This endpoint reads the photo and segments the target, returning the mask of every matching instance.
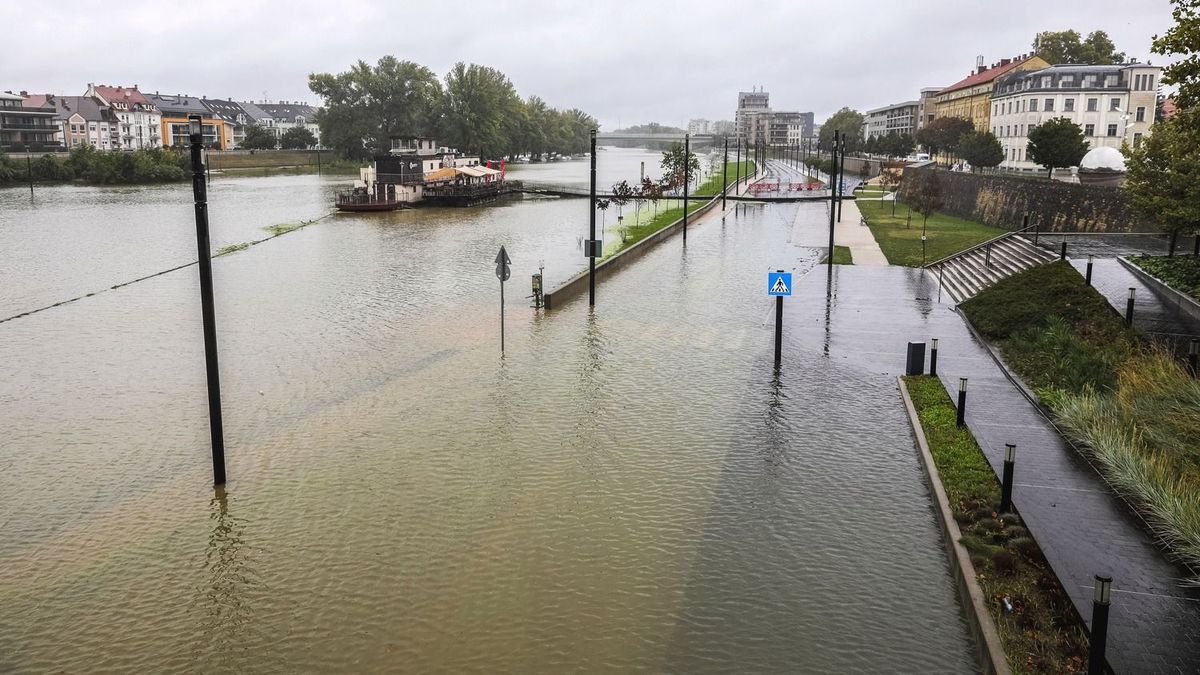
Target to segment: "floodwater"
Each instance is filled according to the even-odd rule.
[[[339,215],[214,262],[229,483],[215,493],[211,481],[198,290],[193,266],[0,324],[0,495],[0,671],[457,672],[972,672],[967,634],[893,380],[820,355],[820,346],[788,341],[782,378],[773,378],[764,270],[812,267],[818,252],[787,243],[796,215],[824,223],[822,204],[745,208],[692,229],[686,252],[676,237],[600,286],[595,312],[575,301],[547,316],[527,306],[529,276],[544,259],[549,286],[580,269],[586,201],[517,199],[475,209]],[[0,191],[0,313],[9,316],[194,259],[188,189],[173,187],[41,189],[32,207],[20,189]],[[300,177],[212,179],[214,247],[260,237],[261,226],[322,216],[338,180]],[[507,289],[507,354],[499,355],[499,290],[492,260],[503,243],[514,261]],[[641,160],[626,150],[631,177]]]

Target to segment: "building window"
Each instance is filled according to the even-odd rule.
[[[1154,82],[1153,84],[1154,76],[1152,73],[1147,76],[1147,83],[1146,90],[1154,90]]]
[[[1051,85],[1051,76],[1043,76],[1041,79],[1041,88],[1049,88]]]
[[[1119,75],[1108,75],[1105,79],[1105,87],[1114,87],[1118,86],[1119,79]]]
[[[1145,114],[1146,110],[1145,107],[1139,107],[1136,109],[1136,113],[1135,120],[1138,122],[1145,122]]]
[[[1031,112],[1035,112],[1038,110],[1037,105],[1037,99],[1029,99],[1028,104],[1028,110]]]
[[[1142,139],[1143,135],[1142,133],[1135,133],[1133,140],[1134,147],[1137,147],[1140,143]]]
[[[1117,134],[1117,124],[1108,124],[1107,127],[1107,136],[1111,137],[1115,137]]]
[[[1087,112],[1094,112],[1098,110],[1098,98],[1087,98]]]
[[[1053,111],[1055,106],[1054,105],[1054,98],[1046,98],[1044,101],[1044,111]]]
[[[1119,111],[1120,107],[1120,98],[1110,98],[1110,111]]]
[[[1095,135],[1095,124],[1086,124],[1084,128],[1084,132],[1085,136],[1090,137]]]
[[[1071,75],[1064,75],[1060,81],[1060,88],[1071,88],[1074,83],[1074,77]]]
[[[1064,112],[1073,112],[1074,108],[1075,98],[1068,98],[1064,100]]]

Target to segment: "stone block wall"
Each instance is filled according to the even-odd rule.
[[[906,169],[904,180],[928,180],[934,170],[941,185],[944,203],[943,212],[1010,230],[1020,229],[1023,216],[1028,211],[1031,224],[1039,223],[1042,231],[1067,232],[1155,232],[1154,225],[1133,208],[1122,189],[1029,178],[953,172],[924,167],[917,169]]]

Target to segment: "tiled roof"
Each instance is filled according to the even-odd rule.
[[[994,66],[975,73],[943,89],[940,93],[946,93],[991,82],[997,77],[1018,67],[1031,59],[1037,57],[1031,56],[1024,59],[1020,59],[1014,60],[1006,64]]]
[[[88,121],[116,121],[110,108],[93,98],[86,96],[59,96],[55,98],[56,118],[64,120],[68,119],[74,114],[78,114]]]
[[[161,95],[156,93],[146,95],[149,101],[164,113],[185,114],[201,114],[206,116],[210,114],[208,109],[204,106],[199,98],[186,95]]]
[[[141,104],[146,105],[151,103],[136,87],[116,87],[97,85],[94,88],[96,93],[103,100],[111,104],[118,101],[126,101],[132,104]]]
[[[303,116],[307,122],[311,122],[315,121],[316,108],[303,104],[283,103],[273,104],[265,103],[261,103],[257,105],[274,118],[283,121],[293,121],[296,116]]]

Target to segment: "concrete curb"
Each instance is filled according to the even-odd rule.
[[[981,670],[986,674],[1007,675],[1011,673],[1000,639],[981,588],[978,584],[975,570],[965,547],[961,542],[961,532],[955,520],[928,445],[925,434],[902,377],[898,377],[897,381],[918,446],[920,459],[936,505],[935,511],[942,526],[947,556],[957,580],[956,586],[963,605],[963,609],[977,647],[977,656]]]
[[[1117,261],[1128,269],[1132,274],[1148,286],[1168,305],[1174,305],[1177,311],[1188,316],[1194,320],[1200,321],[1200,303],[1189,296],[1175,289],[1122,256],[1118,256]]]
[[[597,286],[612,272],[629,263],[640,258],[656,245],[682,228],[683,219],[681,218],[651,235],[596,265],[596,280]],[[545,310],[549,311],[558,307],[577,295],[582,294],[587,288],[589,271],[585,268],[559,285],[551,291],[545,293],[543,297]],[[708,203],[689,214],[689,224],[693,224],[713,209],[720,202],[721,194],[717,194]],[[739,183],[726,187],[726,194]],[[757,174],[753,177],[745,177],[742,182],[752,180]]]

